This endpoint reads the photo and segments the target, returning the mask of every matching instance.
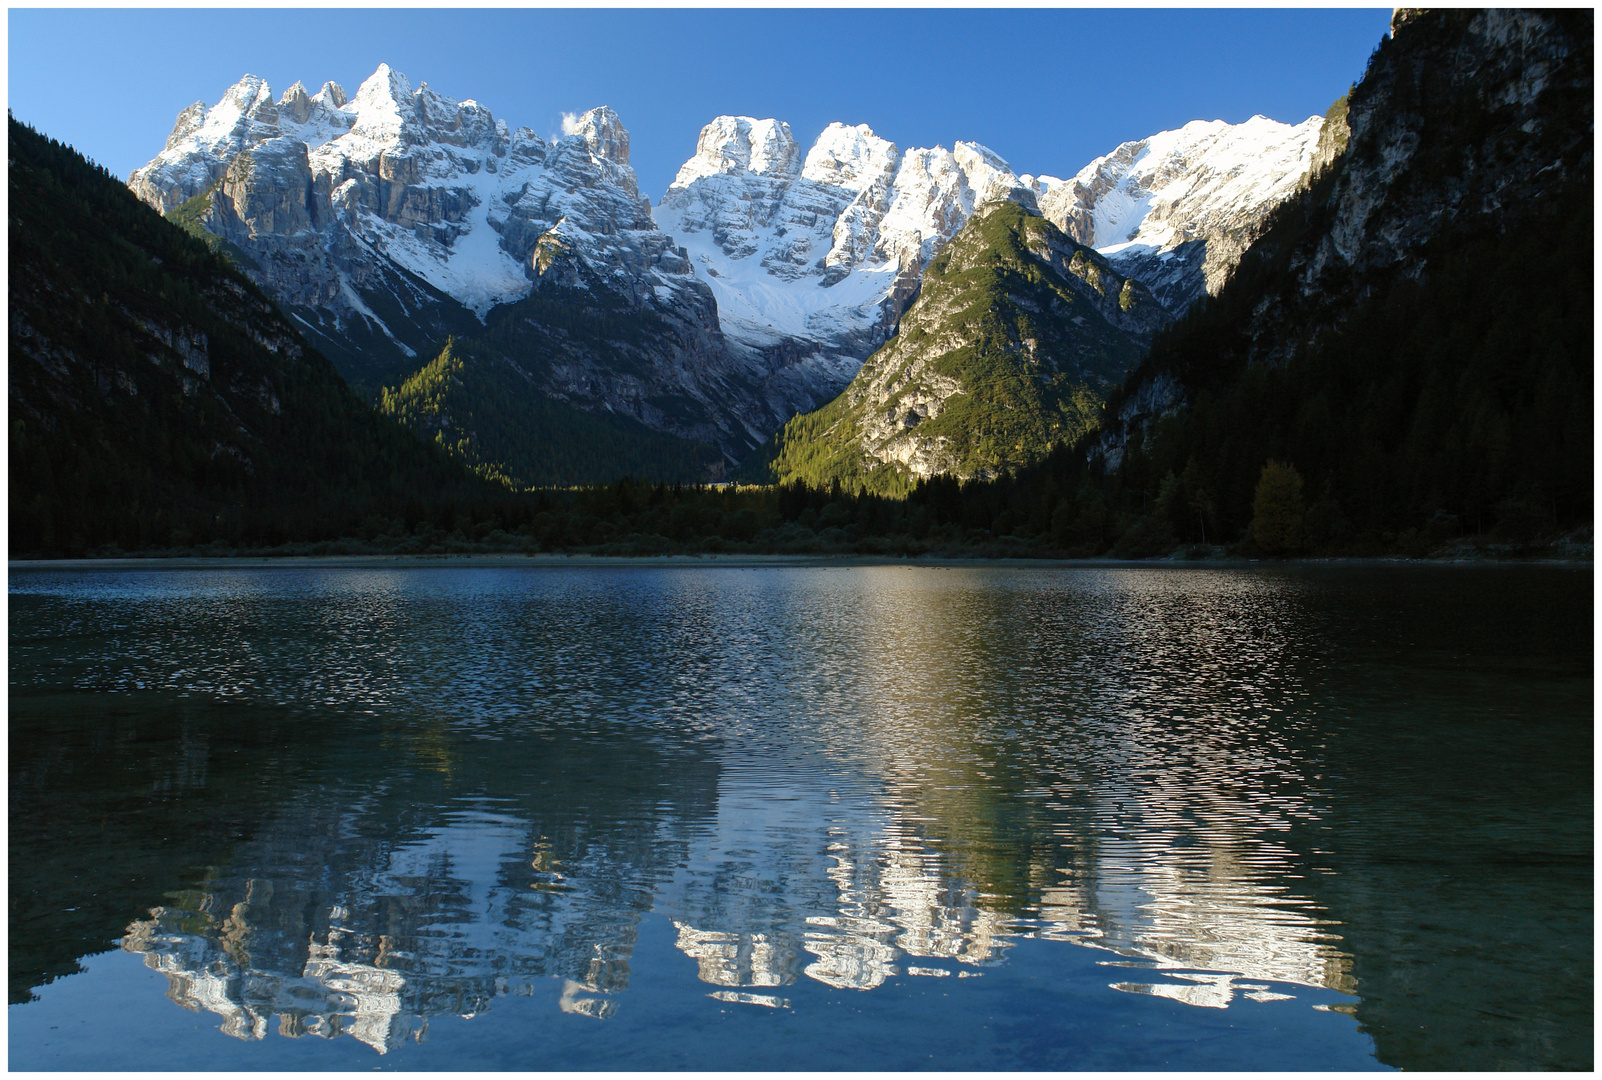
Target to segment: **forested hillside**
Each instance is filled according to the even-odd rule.
[[[1517,536],[1587,522],[1592,516],[1593,260],[1593,14],[1464,11],[1402,12],[1348,101],[1349,144],[1300,196],[1282,205],[1223,291],[1158,339],[1140,370],[1108,405],[1108,428],[1094,452],[1115,469],[1117,489],[1166,501],[1153,537],[1169,525],[1180,539],[1238,538],[1254,518],[1259,485],[1270,460],[1289,468],[1302,483],[1297,527],[1267,546],[1278,550],[1368,551],[1406,533],[1438,539],[1492,529]]]
[[[324,357],[310,348],[269,299],[219,255],[134,197],[116,178],[73,151],[12,119],[9,126],[10,550],[16,554],[67,554],[199,544],[271,544],[352,534],[372,515],[415,521],[487,516],[510,496],[505,489],[470,476],[436,447],[426,445],[358,400]]]
[[[665,356],[673,355],[679,326],[649,309],[630,309],[599,283],[587,290],[547,286],[519,301],[496,309],[476,332],[448,340],[438,355],[398,385],[382,389],[378,404],[381,412],[441,446],[481,474],[502,479],[514,487],[607,483],[625,476],[662,481],[703,481],[721,476],[725,462],[717,446],[648,427],[633,416],[601,408],[588,410],[550,393],[552,387],[570,386],[583,401],[600,382],[613,382],[612,393],[633,395],[640,409],[670,424],[696,425],[700,406],[688,398],[650,392],[645,377],[660,378]],[[609,371],[598,370],[588,358],[608,356]]]
[[[928,265],[919,296],[902,318],[896,335],[869,359],[845,391],[821,410],[794,418],[778,436],[771,472],[779,482],[799,480],[823,488],[836,482],[880,494],[904,495],[922,478],[940,474],[983,479],[1039,460],[1055,444],[1072,443],[1095,427],[1102,397],[1119,384],[1169,317],[1143,284],[1117,274],[1102,255],[1069,239],[1056,226],[1012,201],[983,207]]]

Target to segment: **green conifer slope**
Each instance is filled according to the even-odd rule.
[[[13,119],[9,131],[9,445],[10,551],[14,554],[83,554],[112,544],[125,550],[208,543],[269,544],[343,536],[370,514],[405,516],[449,504],[465,510],[506,496],[359,401],[327,360],[311,348],[271,301],[208,245],[142,203],[107,171]]]
[[[1143,285],[1116,273],[1105,259],[1014,202],[1003,202],[978,211],[927,268],[919,296],[902,318],[897,334],[869,359],[846,390],[822,409],[794,418],[777,437],[771,468],[774,479],[826,486],[834,482],[883,494],[905,494],[920,476],[939,474],[984,478],[1041,458],[1055,445],[1074,442],[1096,426],[1102,398],[1120,383],[1169,316]]]
[[[449,339],[439,355],[396,387],[382,390],[379,410],[439,445],[481,475],[517,488],[609,483],[627,475],[639,480],[672,481],[702,479],[721,461],[717,448],[652,430],[629,417],[593,414],[544,395],[528,371],[501,351],[473,339]]]

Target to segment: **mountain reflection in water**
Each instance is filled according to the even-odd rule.
[[[1019,571],[888,568],[745,570],[312,570],[12,575],[12,881],[68,908],[78,896],[62,862],[77,847],[115,865],[129,849],[51,825],[88,797],[152,844],[171,827],[143,786],[164,774],[197,806],[234,797],[247,776],[275,778],[234,830],[172,869],[149,913],[100,900],[124,948],[164,975],[174,1002],[223,1017],[222,1031],[240,1038],[348,1035],[385,1053],[426,1038],[430,1018],[473,1015],[560,979],[559,1010],[606,1020],[626,1008],[641,921],[650,913],[670,919],[676,945],[716,1001],[794,1011],[798,984],[868,992],[897,979],[1007,978],[1008,952],[1027,940],[1074,943],[1104,953],[1105,988],[1209,1009],[1297,998],[1359,1016],[1389,1065],[1457,1068],[1447,1044],[1532,1067],[1589,1062],[1590,1021],[1563,992],[1537,989],[1534,968],[1589,971],[1590,947],[1546,941],[1544,955],[1480,958],[1477,1015],[1419,1000],[1409,981],[1440,958],[1369,958],[1366,940],[1421,912],[1427,890],[1391,857],[1398,819],[1440,858],[1483,863],[1485,846],[1547,853],[1576,886],[1540,910],[1534,880],[1554,870],[1488,869],[1487,897],[1536,909],[1469,911],[1435,931],[1434,951],[1459,949],[1476,919],[1558,919],[1589,931],[1589,709],[1589,653],[1527,640],[1532,617],[1588,639],[1589,575],[1476,572]],[[89,718],[115,704],[129,735],[99,749],[98,772],[41,750],[73,702]],[[1505,993],[1523,994],[1524,1023],[1461,1038]],[[1458,809],[1411,807],[1466,770],[1480,778]],[[243,724],[306,736],[213,754]],[[1532,779],[1501,755],[1511,726]],[[1489,652],[1517,670],[1486,681]],[[1405,1034],[1417,1013],[1441,1041]]]

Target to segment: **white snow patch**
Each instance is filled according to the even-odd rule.
[[[347,277],[341,272],[339,279],[341,293],[352,308],[375,325],[409,357],[416,357],[416,352],[397,339],[387,326],[370,308],[351,285]]]
[[[1089,210],[1092,221],[1091,246],[1106,255],[1124,251],[1134,242],[1160,251],[1169,250],[1207,230],[1287,198],[1309,166],[1323,122],[1317,115],[1296,126],[1283,124],[1259,115],[1234,126],[1219,120],[1194,122],[1123,145],[1086,165],[1074,178],[1080,189],[1099,192],[1081,210]],[[1052,180],[1042,198],[1048,216],[1058,217],[1062,203],[1052,209],[1051,196],[1073,199],[1072,189],[1057,190],[1064,182]]]

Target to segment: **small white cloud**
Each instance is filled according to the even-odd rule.
[[[561,131],[564,136],[572,134],[576,132],[581,114],[570,112],[563,112],[561,122]]]

